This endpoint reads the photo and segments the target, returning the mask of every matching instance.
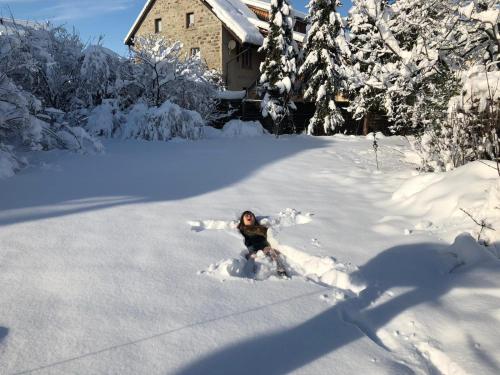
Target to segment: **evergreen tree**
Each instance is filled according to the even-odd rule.
[[[356,118],[360,118],[371,110],[385,109],[394,130],[413,133],[421,132],[434,115],[436,121],[440,121],[447,112],[442,112],[448,101],[456,92],[451,85],[443,86],[443,83],[453,80],[452,66],[456,65],[456,58],[443,46],[448,38],[452,39],[455,35],[453,28],[455,19],[447,6],[447,0],[440,0],[430,3],[425,0],[402,0],[392,3],[385,0],[354,0],[349,19],[352,72],[349,78],[350,82],[351,100],[350,109]]]
[[[349,110],[357,120],[362,119],[368,112],[376,112],[384,108],[384,102],[385,86],[378,78],[380,74],[380,67],[387,63],[395,61],[394,56],[385,46],[376,25],[376,19],[369,16],[369,14],[363,6],[364,1],[354,0],[353,7],[350,12],[348,19],[348,25],[350,32],[350,39],[349,44],[351,52],[349,61],[350,69],[349,79],[350,105]],[[387,2],[382,2],[377,10],[380,13]]]
[[[340,0],[310,0],[307,20],[311,26],[308,32],[304,48],[305,52],[305,58],[299,72],[303,77],[306,87],[303,97],[316,102],[316,109],[314,115],[310,120],[307,132],[313,134],[329,133],[344,122],[343,118],[334,101],[336,95],[344,85],[341,51],[342,33],[342,18],[335,10],[340,4]]]
[[[290,117],[290,111],[296,109],[295,105],[291,99],[293,85],[295,81],[297,69],[296,64],[298,49],[293,37],[293,31],[294,21],[292,15],[292,9],[286,0],[271,0],[270,19],[269,33],[264,40],[262,47],[258,50],[266,57],[260,67],[261,76],[260,80],[264,93],[261,107],[263,117],[271,116],[274,124],[276,136],[280,134],[281,124]]]
[[[368,111],[383,107],[395,131],[416,134],[417,147],[421,152],[424,167],[428,169],[449,169],[471,160],[488,157],[495,160],[499,155],[498,138],[500,131],[498,124],[498,96],[496,89],[500,80],[499,68],[500,36],[499,28],[500,11],[497,0],[437,0],[430,2],[426,0],[354,0],[349,19],[351,58],[351,71],[349,75],[350,108],[357,119]]]

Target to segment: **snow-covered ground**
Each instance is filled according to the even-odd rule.
[[[500,180],[494,165],[477,162],[445,174],[419,174],[410,161],[407,142],[400,137],[381,138],[379,154],[380,170],[376,169],[370,137],[323,137],[287,136],[277,139],[266,134],[245,139],[210,136],[214,139],[176,142],[107,141],[104,155],[61,154],[60,150],[44,153],[32,167],[0,183],[0,374],[416,374],[500,374],[500,288],[498,255],[500,224]],[[291,280],[279,279],[263,271],[259,280],[244,278],[243,242],[234,225],[240,213],[249,208],[271,226],[271,242],[286,255]],[[488,248],[476,244],[479,228],[461,208],[479,221],[484,220],[497,231],[485,228],[480,237],[491,244]]]

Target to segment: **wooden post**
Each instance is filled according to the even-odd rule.
[[[363,135],[367,135],[369,132],[370,125],[371,113],[369,112],[367,112],[364,117],[363,124]]]

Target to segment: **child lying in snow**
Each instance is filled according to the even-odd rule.
[[[247,259],[254,259],[258,251],[262,250],[266,256],[270,257],[277,265],[277,272],[279,276],[287,276],[286,271],[280,259],[280,252],[277,250],[272,248],[267,240],[267,232],[268,228],[258,223],[258,222],[254,214],[250,211],[244,211],[241,216],[237,227],[244,238],[244,242],[249,252],[246,256]]]

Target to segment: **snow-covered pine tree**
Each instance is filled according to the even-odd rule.
[[[490,121],[497,116],[498,101],[500,97],[492,87],[500,87],[499,68],[500,34],[498,29],[500,14],[497,0],[436,0],[431,2],[424,0],[399,0],[395,2],[384,0],[354,0],[350,16],[352,72],[350,76],[351,108],[358,117],[374,105],[383,106],[396,131],[415,133],[422,149],[423,163],[434,169],[455,167],[462,163],[485,157],[496,159],[500,153],[498,121]],[[476,150],[489,150],[479,154]]]
[[[357,119],[371,109],[384,109],[395,130],[407,133],[421,131],[431,112],[443,119],[443,112],[449,99],[455,92],[448,86],[445,90],[443,84],[454,77],[450,67],[454,65],[454,60],[441,47],[444,40],[451,35],[454,21],[448,10],[447,0],[437,0],[431,3],[424,0],[400,0],[392,4],[386,0],[354,0],[349,20],[349,27],[351,31],[350,45],[352,50],[352,73],[350,77],[350,89],[353,96],[350,108]]]
[[[376,26],[376,18],[373,16],[382,12],[387,2],[372,3],[375,8],[372,13],[368,12],[366,6],[366,0],[354,0],[353,5],[348,18],[348,27],[350,31],[349,40],[349,46],[351,50],[350,61],[350,73],[348,79],[348,89],[351,97],[349,109],[355,119],[360,119],[370,112],[377,112],[384,108],[384,97],[386,86],[380,78],[382,67],[387,63],[395,62],[394,54],[386,47]]]
[[[317,102],[314,115],[310,120],[307,130],[308,134],[328,134],[344,122],[342,115],[334,100],[336,95],[344,86],[344,74],[342,64],[342,53],[338,39],[343,37],[342,32],[343,28],[341,16],[335,11],[340,4],[340,0],[310,0],[307,21],[311,25],[308,31],[304,48],[304,61],[299,71],[305,84],[304,98]]]
[[[263,44],[259,51],[265,56],[265,60],[261,63],[260,68],[261,75],[260,82],[264,91],[264,94],[261,106],[263,117],[271,116],[273,121],[276,135],[280,134],[282,123],[290,117],[290,111],[296,109],[295,105],[291,99],[292,89],[297,73],[296,61],[298,50],[296,42],[293,39],[293,32],[294,20],[292,14],[292,9],[287,0],[271,0],[270,19],[269,33],[264,40]]]

